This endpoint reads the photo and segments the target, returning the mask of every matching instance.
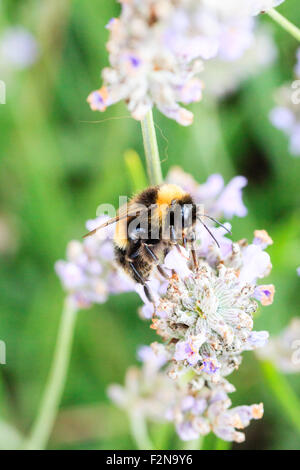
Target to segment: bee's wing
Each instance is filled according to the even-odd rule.
[[[136,216],[137,217],[148,212],[149,208],[143,205],[133,202],[128,203],[130,204],[126,204],[120,207],[118,211],[117,216],[107,221],[96,228],[85,235],[84,234],[83,238],[86,238],[93,235],[98,231],[110,225],[119,221],[127,218]]]
[[[121,217],[117,216],[113,218],[102,224],[91,231],[83,236],[83,238],[86,238],[93,235],[98,231],[116,222],[121,219],[128,217]]]

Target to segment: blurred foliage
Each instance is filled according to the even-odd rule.
[[[0,147],[0,180],[1,216],[9,223],[14,249],[1,254],[0,338],[7,343],[7,365],[0,368],[0,416],[23,432],[27,431],[35,414],[49,368],[63,301],[63,293],[53,268],[55,260],[63,257],[69,239],[80,238],[85,231],[84,222],[95,215],[96,207],[103,202],[117,203],[119,194],[131,194],[132,188],[123,154],[130,147],[143,156],[142,139],[138,123],[129,118],[124,104],[115,105],[104,114],[93,114],[86,103],[87,94],[99,84],[99,72],[107,63],[105,23],[120,10],[118,4],[110,0],[93,1],[75,0],[2,0],[0,30],[11,24],[21,24],[33,32],[39,41],[40,58],[33,68],[11,75],[7,87],[7,104],[0,107],[1,132]],[[191,128],[183,128],[155,112],[164,175],[172,165],[179,165],[202,183],[213,172],[221,172],[227,182],[234,174],[243,174],[250,180],[244,197],[250,213],[245,219],[233,219],[234,238],[251,238],[255,228],[265,228],[275,241],[270,251],[274,268],[269,280],[275,284],[277,292],[274,304],[264,309],[257,319],[256,328],[278,333],[299,310],[299,281],[295,268],[300,265],[300,195],[299,191],[300,161],[288,155],[286,138],[269,124],[268,117],[275,87],[291,78],[297,44],[287,33],[273,25],[279,52],[278,60],[273,66],[249,81],[234,95],[217,105],[206,100],[194,106],[195,122]],[[134,293],[110,298],[106,304],[80,313],[71,364],[60,413],[50,443],[52,448],[73,448],[124,449],[133,447],[125,416],[108,402],[106,386],[112,382],[122,382],[126,368],[136,361],[136,345],[150,343],[156,337],[147,324],[138,319],[136,312],[140,301]],[[265,401],[265,419],[251,425],[247,431],[247,442],[237,448],[266,449],[299,449],[299,438],[264,382],[254,355],[247,353],[240,371],[232,376],[237,391],[232,397],[234,405]],[[300,24],[299,0],[287,0],[279,10],[295,23]],[[296,392],[300,393],[300,377],[287,377]],[[171,433],[169,446],[179,446]],[[211,435],[204,447],[215,446]],[[272,23],[266,16],[262,21]]]

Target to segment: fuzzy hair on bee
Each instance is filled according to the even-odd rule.
[[[219,244],[206,224],[202,221],[202,217],[207,217],[222,225],[210,216],[198,213],[197,207],[191,195],[177,185],[165,183],[157,186],[149,187],[131,199],[128,204],[120,208],[116,217],[108,221],[85,236],[92,235],[105,226],[116,223],[114,238],[115,259],[125,272],[136,282],[144,286],[145,294],[150,302],[154,302],[147,283],[155,267],[163,277],[169,278],[162,266],[165,257],[174,246],[180,251],[180,245],[189,246],[194,265],[197,266],[197,260],[193,244],[195,237],[195,227],[198,220],[203,224],[217,244]]]

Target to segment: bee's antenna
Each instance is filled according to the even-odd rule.
[[[218,247],[219,249],[220,247],[220,246],[217,240],[211,231],[206,224],[202,221],[200,217],[198,216],[197,218],[200,222],[205,228],[213,239]]]
[[[232,235],[231,229],[230,231],[224,224],[223,224],[216,219],[210,216],[205,214],[201,214],[201,217],[205,217],[208,218],[223,228],[231,235]]]

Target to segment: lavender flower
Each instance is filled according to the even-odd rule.
[[[274,289],[273,285],[258,285],[258,280],[269,274],[271,267],[270,257],[264,250],[273,243],[266,231],[262,230],[255,231],[253,243],[249,244],[244,240],[234,244],[226,237],[224,228],[211,227],[211,231],[218,234],[220,249],[208,241],[201,227],[197,228],[199,243],[195,245],[198,267],[194,266],[185,248],[171,250],[164,259],[164,268],[171,276],[168,281],[156,274],[148,281],[156,304],[150,304],[139,285],[135,285],[117,268],[113,259],[113,226],[108,226],[93,237],[80,242],[70,242],[66,261],[59,261],[56,265],[56,270],[69,296],[79,307],[88,307],[93,303],[103,303],[110,293],[117,293],[135,289],[141,296],[145,303],[142,309],[143,315],[152,318],[152,327],[163,340],[162,344],[154,343],[149,347],[140,347],[139,356],[143,363],[142,368],[132,368],[127,372],[125,387],[115,385],[110,387],[109,394],[113,401],[133,416],[141,415],[146,419],[162,421],[171,420],[174,424],[178,434],[184,440],[190,440],[213,431],[217,436],[230,441],[242,442],[244,434],[239,431],[249,425],[251,419],[259,419],[263,413],[262,404],[232,408],[228,394],[234,391],[234,387],[225,378],[240,366],[243,352],[263,347],[269,338],[266,331],[253,331],[253,315],[258,307],[255,299],[268,306],[273,300]],[[246,212],[242,200],[242,188],[247,182],[241,177],[234,178],[224,189],[224,181],[220,175],[214,175],[203,185],[199,185],[189,176],[174,168],[168,177],[181,179],[182,184],[215,214],[242,215]],[[105,221],[103,217],[86,223],[89,231]]]
[[[297,317],[292,319],[287,327],[281,332],[277,336],[271,337],[269,343],[262,349],[257,352],[258,357],[263,360],[267,360],[272,361],[277,368],[284,373],[300,373],[300,318]]]
[[[293,95],[297,93],[293,87],[292,83],[283,86],[276,91],[275,98],[277,105],[270,113],[270,121],[276,128],[284,132],[289,139],[289,150],[292,156],[296,157],[300,156],[300,109],[298,100],[298,96]],[[300,79],[299,54],[300,56],[300,48],[297,52],[297,56],[298,62],[294,70]]]
[[[10,68],[17,69],[24,69],[34,64],[38,56],[38,47],[35,39],[30,32],[21,26],[14,26],[6,29],[0,37],[0,68],[5,70]]]
[[[144,371],[150,368],[154,373],[151,384],[147,390],[147,404],[151,403],[150,410],[154,410],[159,384],[162,380],[164,391],[167,384],[169,394],[167,403],[161,399],[159,405],[160,416],[174,423],[178,434],[182,440],[192,440],[211,431],[224,440],[242,442],[246,436],[239,431],[249,425],[251,419],[260,419],[263,414],[263,405],[241,406],[233,409],[228,394],[233,392],[234,388],[225,378],[241,365],[242,352],[264,347],[268,339],[268,331],[253,331],[253,315],[257,309],[255,298],[266,304],[270,304],[274,293],[274,286],[257,286],[257,280],[269,274],[271,266],[270,256],[263,250],[273,242],[265,231],[256,231],[253,243],[249,245],[244,241],[234,243],[224,257],[218,248],[211,247],[206,255],[201,255],[201,245],[198,251],[198,268],[193,267],[184,249],[171,251],[165,259],[165,268],[170,269],[173,274],[164,293],[156,292],[156,305],[152,322],[152,327],[163,340],[163,344],[154,343],[152,353],[147,347],[142,353],[144,364],[141,372],[135,372],[139,377],[142,384]],[[134,386],[135,397],[130,399],[133,387],[129,387],[127,382],[125,388],[114,388],[113,400],[127,409],[140,402],[146,394],[141,395],[141,387]],[[143,412],[146,418],[151,419],[144,401]]]
[[[193,439],[197,439],[200,435],[205,435],[212,431],[219,437],[226,441],[234,441],[240,443],[245,440],[245,436],[242,432],[236,431],[243,429],[249,425],[251,419],[260,419],[263,414],[263,405],[242,406],[230,409],[231,401],[226,393],[234,391],[234,388],[225,382],[221,385],[210,387],[204,385],[201,391],[196,398],[192,395],[188,395],[177,402],[171,413],[169,410],[169,419],[175,420],[177,433],[182,440],[188,441]]]
[[[267,10],[280,3],[280,0],[246,0],[242,3],[238,0],[231,0],[225,3],[218,0],[146,0],[142,3],[137,0],[121,0],[122,8],[120,17],[110,20],[107,25],[110,35],[107,47],[109,53],[110,67],[102,70],[103,86],[89,95],[88,100],[92,110],[104,111],[109,106],[124,99],[133,117],[138,120],[143,119],[148,111],[155,105],[165,115],[183,125],[192,124],[193,114],[179,105],[179,103],[187,104],[201,100],[203,85],[199,75],[203,68],[203,63],[218,56],[221,60],[232,61],[239,59],[252,46],[254,39],[254,23],[253,16]]]
[[[68,246],[67,251],[67,261],[58,261],[55,265],[55,269],[62,282],[64,288],[70,297],[75,301],[79,308],[88,308],[94,303],[104,303],[110,294],[116,294],[134,289],[134,284],[116,265],[114,259],[114,252],[112,239],[114,228],[110,226],[98,233],[93,237],[87,239],[82,242],[76,241],[71,241]],[[105,217],[100,217],[87,223],[87,229],[92,230],[105,221]]]
[[[264,410],[262,404],[247,406],[240,406],[232,409],[228,409],[231,403],[227,400],[214,403],[208,408],[208,415],[213,423],[213,430],[217,436],[226,441],[234,441],[240,443],[245,440],[245,435],[235,429],[243,429],[249,425],[251,420],[253,419],[257,420],[262,418]]]
[[[173,422],[180,438],[185,441],[197,439],[201,435],[206,435],[210,432],[214,432],[219,437],[228,441],[242,442],[245,436],[239,431],[249,425],[251,419],[260,419],[263,414],[263,404],[232,408],[228,393],[232,393],[236,389],[224,379],[217,384],[205,384],[193,391],[194,382],[190,384],[185,381],[180,382],[170,379],[170,361],[162,344],[154,343],[149,347],[143,346],[139,355],[143,363],[141,368],[131,367],[127,372],[124,386],[112,385],[108,388],[108,394],[113,402],[131,416],[140,415],[146,420],[157,422]]]
[[[107,45],[111,67],[104,69],[102,75],[104,84],[100,90],[91,93],[88,100],[93,110],[104,111],[106,107],[121,100],[125,100],[132,115],[136,119],[141,120],[155,104],[162,113],[184,125],[191,124],[193,117],[192,113],[181,107],[178,102],[189,103],[200,100],[202,95],[202,83],[196,76],[202,68],[201,61],[197,61],[195,57],[185,58],[184,53],[190,50],[186,47],[179,53],[179,49],[173,50],[170,45],[176,45],[173,39],[177,25],[175,15],[177,10],[173,2],[168,1],[144,0],[143,5],[135,0],[122,1],[122,11],[119,19],[113,19],[107,26],[110,32],[110,37]]]
[[[168,349],[173,358],[172,377],[177,378],[190,369],[198,376],[208,381],[218,382],[221,378],[231,373],[241,363],[241,353],[245,350],[255,349],[259,345],[267,340],[267,333],[263,333],[258,341],[257,333],[252,331],[253,327],[253,313],[258,309],[254,297],[258,298],[256,281],[269,273],[271,264],[269,255],[257,244],[247,245],[241,242],[233,245],[231,251],[224,260],[215,256],[213,265],[211,256],[207,259],[199,258],[198,263],[198,269],[190,269],[183,277],[176,274],[172,275],[166,294],[162,296],[156,307],[156,316],[153,320],[153,327],[157,332],[169,344]],[[177,270],[178,264],[178,254],[169,253],[169,258],[175,256],[173,265],[168,264],[173,270]],[[188,261],[182,257],[182,264],[190,265]],[[271,285],[268,290],[273,293],[275,289]],[[268,304],[273,299],[271,293]],[[259,298],[264,303],[264,299]]]

